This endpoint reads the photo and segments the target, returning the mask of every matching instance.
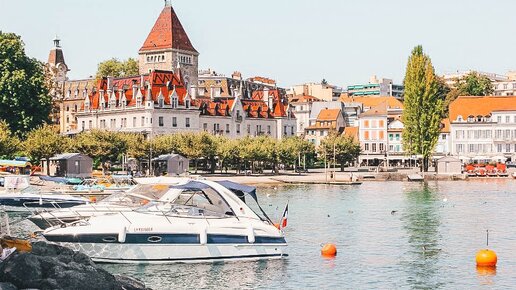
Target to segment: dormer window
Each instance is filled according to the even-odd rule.
[[[137,107],[141,107],[142,105],[142,97],[139,93],[136,98],[136,105]]]
[[[185,100],[185,105],[186,109],[189,109],[190,107],[190,100]]]
[[[463,122],[463,118],[460,114],[457,118],[458,123],[459,122]]]
[[[161,96],[158,101],[158,106],[161,108],[163,108],[164,104],[164,100]]]
[[[175,96],[172,96],[171,101],[172,108],[177,108],[178,106],[178,100],[177,96],[173,95]]]

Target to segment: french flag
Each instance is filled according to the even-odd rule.
[[[288,201],[286,205],[286,206],[283,212],[280,224],[280,229],[283,228],[287,227],[288,210]]]

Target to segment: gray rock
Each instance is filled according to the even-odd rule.
[[[11,283],[7,282],[0,282],[0,290],[18,290],[18,288]]]
[[[88,290],[93,289],[112,290],[133,290],[146,289],[144,284],[138,280],[122,276],[114,276],[102,268],[98,268],[88,256],[57,245],[41,242],[37,242],[32,245],[34,250],[30,253],[20,253],[16,252],[10,255],[4,262],[0,263],[0,281],[9,282],[17,288],[58,289]]]
[[[146,288],[144,283],[137,279],[130,277],[122,275],[114,275],[117,282],[121,289],[126,290],[145,290],[150,288]]]

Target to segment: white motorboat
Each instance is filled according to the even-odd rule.
[[[246,187],[233,186],[233,191],[217,182],[201,180],[191,180],[182,184],[171,186],[175,197],[169,202],[153,202],[135,211],[96,216],[67,225],[49,228],[43,232],[43,236],[48,240],[87,254],[96,262],[116,263],[148,263],[203,262],[237,260],[277,259],[287,256],[285,252],[287,244],[282,230],[273,225],[269,218],[258,215],[244,202],[245,196],[234,193],[246,191]]]
[[[89,200],[79,197],[75,197],[70,195],[51,192],[46,192],[29,185],[29,176],[13,176],[4,176],[5,190],[0,193],[0,205],[3,206],[6,211],[30,211],[30,209],[39,208],[49,208],[53,209],[60,208],[67,208],[79,205],[87,204]]]
[[[107,197],[96,203],[91,203],[70,208],[60,209],[50,211],[36,212],[27,218],[43,230],[53,226],[66,224],[94,216],[127,211],[131,211],[147,204],[152,201],[167,201],[171,198],[169,185],[176,184],[181,182],[185,182],[186,179],[175,178],[168,180],[163,184],[139,184],[128,192],[115,193]]]

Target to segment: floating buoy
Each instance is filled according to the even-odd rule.
[[[279,231],[280,229],[280,224],[278,223],[274,223],[274,225]]]
[[[90,202],[95,203],[97,202],[97,198],[94,196],[90,196]]]
[[[336,245],[331,243],[326,243],[321,250],[321,255],[325,257],[333,257],[337,255],[337,250]]]
[[[476,261],[477,267],[496,267],[497,261],[497,256],[495,252],[491,250],[487,249],[483,249],[478,252],[476,256]]]

